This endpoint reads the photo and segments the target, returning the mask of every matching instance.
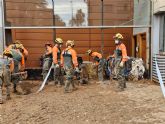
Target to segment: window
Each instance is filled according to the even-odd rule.
[[[102,4],[101,0],[4,0],[5,6],[5,26],[11,27],[14,26],[27,26],[25,27],[32,26],[61,26],[59,27],[65,26],[63,27],[79,26],[83,27],[88,26],[101,26],[103,21],[103,26],[109,26],[126,24],[130,24],[132,23],[128,23],[133,17],[132,18],[133,12],[133,1],[131,0],[120,1],[118,0],[107,0],[103,1],[103,7],[102,9]],[[102,12],[103,9],[103,13]]]
[[[54,3],[54,9],[55,21],[55,25],[58,26],[88,26],[88,6],[86,1],[84,0],[55,0]]]

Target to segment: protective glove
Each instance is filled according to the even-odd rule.
[[[75,72],[80,73],[80,71],[78,67],[76,67],[75,70]]]
[[[124,62],[120,62],[120,65],[118,65],[122,68],[124,66]]]
[[[55,68],[59,68],[59,64],[55,64]]]

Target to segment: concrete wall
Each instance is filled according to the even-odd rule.
[[[3,48],[3,32],[2,27],[3,23],[2,18],[2,0],[0,0],[0,54],[2,54]]]
[[[161,53],[159,51],[160,48],[159,47],[161,34],[160,30],[161,32],[161,26],[160,28],[162,15],[165,15],[165,1],[163,0],[156,0],[154,1],[153,2],[153,11],[152,26],[152,54],[155,55],[153,54],[157,54]]]
[[[150,0],[134,0],[134,19],[133,24],[136,25],[150,25],[150,16],[151,4]],[[149,28],[134,28],[133,30],[133,34],[136,35],[142,33],[146,33],[147,37],[146,35],[147,48],[146,50],[147,54],[146,59],[146,63],[149,63],[150,59],[149,61],[149,36],[150,38],[149,32]],[[150,65],[147,65],[147,69],[149,66]]]

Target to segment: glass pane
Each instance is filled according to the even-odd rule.
[[[52,17],[53,18],[52,4],[51,0],[5,0],[5,4],[6,12],[5,10],[6,22],[6,26],[49,26],[53,25]]]
[[[54,8],[55,20],[55,25],[58,26],[88,26],[88,6],[86,1],[84,0],[55,0],[54,2],[55,10]]]
[[[134,0],[134,14],[133,19],[134,25],[150,25],[150,19],[151,11],[150,13],[151,9],[150,6],[151,8],[151,1],[149,0]]]

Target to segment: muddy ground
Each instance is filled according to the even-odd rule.
[[[165,99],[164,99],[159,86],[151,83],[145,80],[138,82],[127,82],[127,89],[123,92],[115,92],[114,88],[116,83],[112,83],[109,85],[100,86],[92,81],[90,85],[84,86],[79,86],[77,91],[72,92],[74,93],[63,94],[63,88],[58,88],[51,84],[46,87],[43,92],[37,94],[35,93],[38,88],[39,81],[26,81],[26,87],[30,87],[26,89],[30,94],[26,95],[16,95],[12,94],[12,99],[6,102],[0,106],[0,124],[164,124],[165,122]],[[30,83],[30,85],[27,84]]]

